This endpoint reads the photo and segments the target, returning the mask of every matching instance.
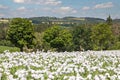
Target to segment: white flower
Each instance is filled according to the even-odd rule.
[[[31,76],[36,79],[37,79],[41,78],[36,74],[32,74]]]
[[[112,80],[116,79],[119,80],[120,78],[120,65],[117,66],[116,64],[119,64],[120,55],[120,51],[88,51],[84,52],[59,52],[61,53],[55,52],[47,52],[49,53],[41,52],[34,53],[16,52],[12,53],[8,52],[6,52],[2,54],[0,54],[0,61],[3,63],[0,63],[0,76],[2,76],[2,72],[3,73],[7,74],[8,79],[10,80],[14,80],[13,77],[12,73],[11,75],[10,72],[10,68],[14,67],[15,66],[19,66],[24,65],[22,66],[27,66],[27,71],[25,67],[25,69],[18,69],[15,73],[15,75],[18,75],[18,78],[14,79],[17,80],[26,80],[26,77],[30,71],[32,77],[36,79],[39,79],[44,80],[44,75],[42,75],[46,73],[48,75],[48,79],[46,80],[54,80],[54,77],[57,76],[65,74],[67,74],[75,72],[78,75],[74,76],[64,76],[64,79],[75,80],[87,80],[85,79],[91,80],[93,75],[91,74],[95,71],[97,70],[101,73],[104,72],[107,74],[103,75],[99,74],[99,73],[94,76],[94,79],[97,80],[105,80],[107,77],[111,79]],[[88,70],[90,74],[88,74],[86,78],[82,78],[84,77],[79,74],[84,73],[86,68],[87,68],[87,72]],[[30,67],[32,66],[37,67],[44,67],[43,70],[34,70]],[[102,68],[104,62],[111,63],[109,62],[114,62],[111,64],[105,66],[107,67],[103,68]],[[106,73],[109,71],[107,70],[111,70],[115,72],[115,74],[111,76],[110,77],[110,73]],[[55,68],[55,71],[50,72],[50,68],[54,70]],[[101,60],[102,58],[102,62]],[[94,64],[95,63],[97,64]]]
[[[118,75],[118,80],[120,80],[120,75]]]
[[[25,77],[21,77],[20,80],[27,80]]]
[[[8,79],[10,80],[13,80],[13,75],[8,75]]]
[[[0,70],[0,72],[3,72],[4,71],[1,67]]]
[[[79,72],[84,73],[85,71],[83,67],[82,66],[79,70]]]
[[[101,80],[106,80],[106,77],[102,75],[98,75],[100,79]]]
[[[50,74],[48,77],[51,79],[54,79],[54,76]]]
[[[115,75],[114,75],[109,78],[112,80],[116,80],[117,76]]]
[[[91,80],[90,79],[92,78],[92,75],[90,73],[87,77],[87,79]]]
[[[70,75],[69,80],[75,80],[75,76],[71,76]]]
[[[94,80],[99,80],[101,79],[97,76],[99,75],[95,75]]]
[[[81,76],[78,77],[77,76],[75,80],[83,80],[85,79]]]
[[[0,80],[2,76],[2,73],[0,73]]]

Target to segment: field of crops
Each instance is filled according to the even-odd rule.
[[[0,54],[0,80],[120,80],[120,51],[95,51],[77,52],[60,52],[62,53],[54,52],[46,52],[48,53],[43,52],[29,53],[21,52],[17,52],[11,53],[7,51],[3,52],[5,53]]]

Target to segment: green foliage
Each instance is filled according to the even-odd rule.
[[[15,75],[15,72],[20,69],[24,69],[26,67],[22,65],[20,66],[15,66],[11,68],[10,69],[10,73],[12,74],[14,78],[17,78],[19,76]]]
[[[45,44],[44,48],[45,50],[47,46],[47,50],[54,48],[53,49],[53,50],[62,51],[71,51],[73,43],[72,45],[72,34],[68,31],[70,30],[62,29],[61,27],[55,26],[53,27],[52,27],[45,31],[43,38],[44,42],[44,46]]]
[[[44,79],[47,80],[48,78],[48,77],[47,73],[44,73]]]
[[[115,43],[110,49],[116,50],[120,50],[120,41],[116,42]]]
[[[31,74],[31,72],[28,72],[28,74],[26,78],[28,79],[26,80],[31,80],[32,79]]]
[[[6,23],[2,22],[1,24],[0,22],[0,40],[2,40],[6,39],[6,32],[8,27],[8,23]]]
[[[43,70],[45,68],[41,67],[30,66],[31,69],[36,70]]]
[[[67,50],[65,51],[72,51],[73,49],[73,37],[69,30],[65,29],[63,30],[61,30],[59,34],[59,38],[61,38],[62,39],[64,43],[63,50],[63,51]]]
[[[23,51],[23,48],[34,48],[34,50],[39,49],[39,50],[43,50],[43,49],[47,51],[47,50],[60,51],[71,51],[75,50],[76,51],[84,49],[85,50],[99,50],[104,49],[102,50],[112,49],[116,49],[114,50],[120,49],[120,39],[119,35],[120,29],[119,25],[120,25],[118,20],[112,20],[111,16],[109,14],[109,16],[106,20],[106,24],[103,24],[95,25],[101,22],[105,22],[105,20],[97,18],[91,18],[87,17],[84,19],[85,18],[69,17],[60,18],[52,17],[39,17],[29,18],[29,20],[21,18],[15,18],[6,23],[4,22],[0,22],[0,46],[2,46],[2,48],[1,47],[0,52],[2,52],[9,49],[11,51],[19,51],[19,49],[18,48],[20,48],[20,51]],[[13,46],[19,47],[16,49],[13,48],[13,50],[11,47],[5,48],[3,46],[10,46],[15,47]],[[58,27],[56,26],[52,27],[54,25],[58,25],[62,27]],[[59,23],[63,22],[62,23],[62,24]],[[34,25],[35,27],[32,26]],[[6,38],[7,35],[7,40]],[[111,31],[112,29],[112,33]],[[72,32],[72,36],[71,34]]]
[[[7,77],[8,76],[4,73],[2,73],[1,80],[8,80]]]
[[[4,30],[2,28],[0,31],[0,40],[5,39],[6,34]]]
[[[91,38],[93,43],[93,49],[96,50],[106,50],[110,48],[111,47],[114,40],[112,32],[110,26],[109,26],[106,24],[102,24],[104,23],[100,24],[99,24],[93,27],[92,30],[92,34]]]
[[[65,47],[64,41],[60,38],[56,37],[58,38],[53,39],[50,43],[50,44],[53,48],[57,48],[61,50],[63,47],[64,45]]]
[[[42,50],[43,46],[42,48],[43,42],[43,38],[42,40],[43,34],[44,33],[41,33],[35,32],[35,44],[34,48],[37,49]]]
[[[106,21],[106,22],[108,25],[112,25],[112,19],[110,15],[109,16]]]
[[[28,20],[21,18],[15,18],[13,19],[12,19],[10,23],[8,32],[7,33],[7,37],[15,46],[20,48],[21,51],[23,51],[23,47],[26,46],[29,48],[35,43],[33,41],[35,37],[34,36],[34,28],[31,22]]]
[[[53,25],[49,24],[44,24],[40,23],[42,24],[34,24],[35,28],[35,32],[37,32],[41,33],[45,31],[47,29]]]
[[[20,51],[20,49],[16,47],[12,47],[4,46],[0,46],[0,53],[2,53],[6,50],[9,50],[11,52]]]
[[[1,40],[0,42],[0,46],[14,46],[10,41],[6,40]]]
[[[91,48],[91,38],[90,40],[91,33],[91,29],[85,26],[77,26],[79,27],[75,27],[73,30],[73,38],[74,46],[74,50],[80,50],[80,47],[86,50],[90,50]]]

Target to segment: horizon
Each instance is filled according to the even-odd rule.
[[[11,0],[7,1],[3,0],[0,0],[0,18],[10,18],[21,17],[25,18],[36,17],[55,17],[62,18],[67,16],[78,17],[88,17],[97,18],[106,19],[110,14],[113,20],[114,19],[120,19],[120,10],[119,12],[120,4],[119,6],[120,0],[103,0],[99,1],[95,0],[90,1],[86,0],[82,1],[82,0],[77,1],[79,0],[74,1],[72,0],[35,0],[37,1],[29,0]]]
[[[60,18],[61,19],[66,17],[70,17],[81,18],[93,18],[106,20],[109,15],[104,19],[105,18],[93,17],[81,17],[69,16],[58,17],[54,16],[39,16],[27,17],[0,17],[0,19],[5,19],[18,18],[38,18],[42,17],[46,18],[44,17],[56,18]],[[120,18],[112,18],[113,20],[120,19]]]

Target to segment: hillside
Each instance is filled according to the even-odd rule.
[[[31,18],[26,18],[32,21],[34,25],[35,24],[58,24],[62,25],[69,24],[67,25],[74,24],[83,24],[88,23],[92,24],[97,23],[105,22],[105,20],[100,18],[86,17],[65,17],[61,18],[55,17],[29,17]],[[8,23],[11,18],[0,18],[0,23]],[[115,19],[114,18],[113,23],[115,23],[119,24],[120,23],[120,19]]]
[[[87,23],[85,22],[90,23],[97,23],[106,21],[103,19],[97,18],[83,17],[78,18],[80,17],[65,17],[61,18],[53,17],[31,17],[33,18],[28,18],[30,21],[31,19],[34,24],[45,23],[51,24],[49,23],[54,24],[76,24]]]

